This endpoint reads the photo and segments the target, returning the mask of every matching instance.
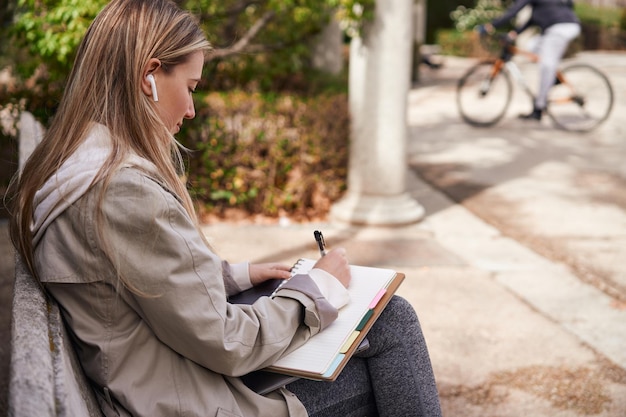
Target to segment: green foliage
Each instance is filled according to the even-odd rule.
[[[186,123],[181,136],[184,145],[190,149],[188,179],[194,198],[202,204],[200,212],[223,213],[234,208],[247,212],[275,216],[286,212],[295,217],[306,217],[325,212],[344,190],[347,171],[349,125],[346,94],[324,94],[311,98],[290,94],[267,94],[232,91],[228,94],[215,92],[207,95],[197,104],[197,117]]]
[[[272,14],[264,29],[243,53],[229,56],[225,59],[218,59],[209,63],[207,78],[211,80],[211,89],[227,90],[234,88],[252,90],[274,91],[278,90],[297,91],[301,90],[311,75],[310,68],[311,43],[333,17],[338,18],[347,33],[351,35],[357,35],[361,29],[361,25],[373,16],[374,0],[357,1],[353,0],[271,0],[264,2],[251,2],[242,13],[232,14],[233,2],[216,2],[212,0],[187,0],[184,5],[191,10],[203,9],[202,20],[211,42],[218,49],[228,48],[234,44],[243,33],[266,16]]]
[[[461,32],[469,30],[478,25],[486,23],[499,16],[510,2],[506,0],[476,0],[474,8],[459,5],[455,10],[450,13],[450,17],[454,21],[456,29]],[[618,7],[600,7],[586,2],[578,1],[574,3],[575,11],[577,15],[583,23],[587,23],[607,28],[618,28],[622,24],[626,28],[626,9]]]
[[[68,73],[72,63],[74,54],[87,28],[97,13],[107,2],[106,0],[18,0],[17,18],[12,29],[13,38],[17,46],[24,47],[30,53],[31,58],[19,62],[17,67],[19,74],[26,78],[32,76],[41,63],[45,64],[47,70],[53,78],[61,77]]]
[[[181,5],[197,15],[215,49],[228,49],[246,37],[252,27],[262,21],[261,29],[239,53],[209,61],[205,67],[205,82],[200,85],[198,96],[210,89],[205,103],[198,103],[197,119],[188,122],[178,138],[193,151],[189,160],[189,178],[194,194],[211,210],[223,211],[230,207],[237,207],[248,212],[275,215],[283,209],[304,216],[325,211],[344,189],[347,166],[349,124],[345,90],[347,86],[346,74],[336,77],[325,76],[313,71],[310,64],[310,43],[333,16],[339,16],[347,34],[354,36],[359,34],[364,23],[373,17],[374,0],[264,0],[245,2],[238,0],[177,0]],[[0,109],[8,105],[32,112],[44,124],[53,116],[78,45],[91,21],[108,0],[18,0],[10,33],[11,39],[4,57],[13,69],[16,82],[9,90],[0,91]]]
[[[356,37],[360,35],[364,25],[368,22],[372,21],[374,17],[375,7],[375,0],[336,0],[330,2],[338,11],[338,18],[341,23],[342,28],[349,37]]]
[[[210,40],[216,48],[230,48],[247,35],[249,30],[260,22],[264,22],[260,31],[250,38],[244,48],[238,53],[208,63],[206,73],[210,83],[206,88],[225,90],[233,88],[291,91],[305,89],[310,72],[310,43],[333,16],[339,16],[347,30],[354,34],[358,33],[362,24],[373,16],[374,0],[265,0],[245,2],[238,0],[179,0],[182,6],[197,14]],[[14,22],[10,30],[10,50],[5,53],[18,79],[15,89],[8,94],[0,91],[0,102],[22,100],[26,109],[34,113],[45,123],[54,112],[75,55],[75,51],[89,24],[108,0],[17,0]]]
[[[442,54],[466,57],[473,57],[483,55],[482,49],[478,44],[477,38],[472,30],[479,25],[487,23],[502,14],[504,7],[501,0],[474,0],[474,7],[469,7],[464,4],[459,5],[453,11],[448,14],[454,25],[454,29],[440,29],[435,32],[435,41],[441,48]]]
[[[454,29],[438,30],[436,36],[436,43],[440,46],[442,55],[447,55],[463,57],[471,57],[476,55],[477,41],[475,36],[468,32],[460,32]]]
[[[579,2],[575,2],[575,11],[582,23],[587,23],[606,28],[620,28],[620,19],[624,20],[624,24],[626,27],[626,9],[618,7],[600,7],[585,3]]]
[[[477,0],[475,8],[468,8],[462,5],[457,7],[450,15],[451,19],[455,22],[456,29],[461,32],[472,30],[475,26],[487,23],[502,14],[503,8],[501,0]]]

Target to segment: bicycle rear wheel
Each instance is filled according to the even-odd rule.
[[[512,90],[512,85],[509,75],[501,69],[497,69],[495,59],[478,63],[467,71],[459,81],[457,85],[457,106],[460,114],[464,121],[472,125],[484,127],[496,124],[505,114],[511,100]]]
[[[565,130],[582,132],[591,130],[606,120],[612,110],[614,98],[613,90],[607,77],[593,66],[586,64],[574,64],[563,68],[560,72],[561,76],[553,87],[549,90],[547,112],[557,126]]]

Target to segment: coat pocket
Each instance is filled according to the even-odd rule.
[[[220,407],[217,412],[216,417],[243,417],[242,415],[226,410]]]

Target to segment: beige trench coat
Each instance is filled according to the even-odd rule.
[[[239,290],[229,273],[229,267],[207,247],[177,198],[155,179],[137,168],[127,167],[118,170],[104,195],[102,211],[110,257],[105,256],[103,242],[96,229],[96,208],[100,187],[96,187],[68,206],[47,228],[35,250],[36,269],[41,280],[60,305],[85,372],[91,380],[106,416],[269,416],[306,416],[304,406],[284,388],[262,397],[248,389],[237,377],[271,364],[284,353],[300,345],[335,319],[338,312],[322,296],[310,277],[303,275],[290,280],[274,299],[264,297],[252,305],[231,305],[226,296]],[[123,277],[133,290],[119,283],[118,276]]]

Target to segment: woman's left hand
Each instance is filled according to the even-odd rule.
[[[291,267],[287,265],[278,263],[266,263],[262,264],[249,264],[249,273],[251,282],[254,287],[268,280],[277,278],[282,279],[286,279],[290,278],[290,271]]]

